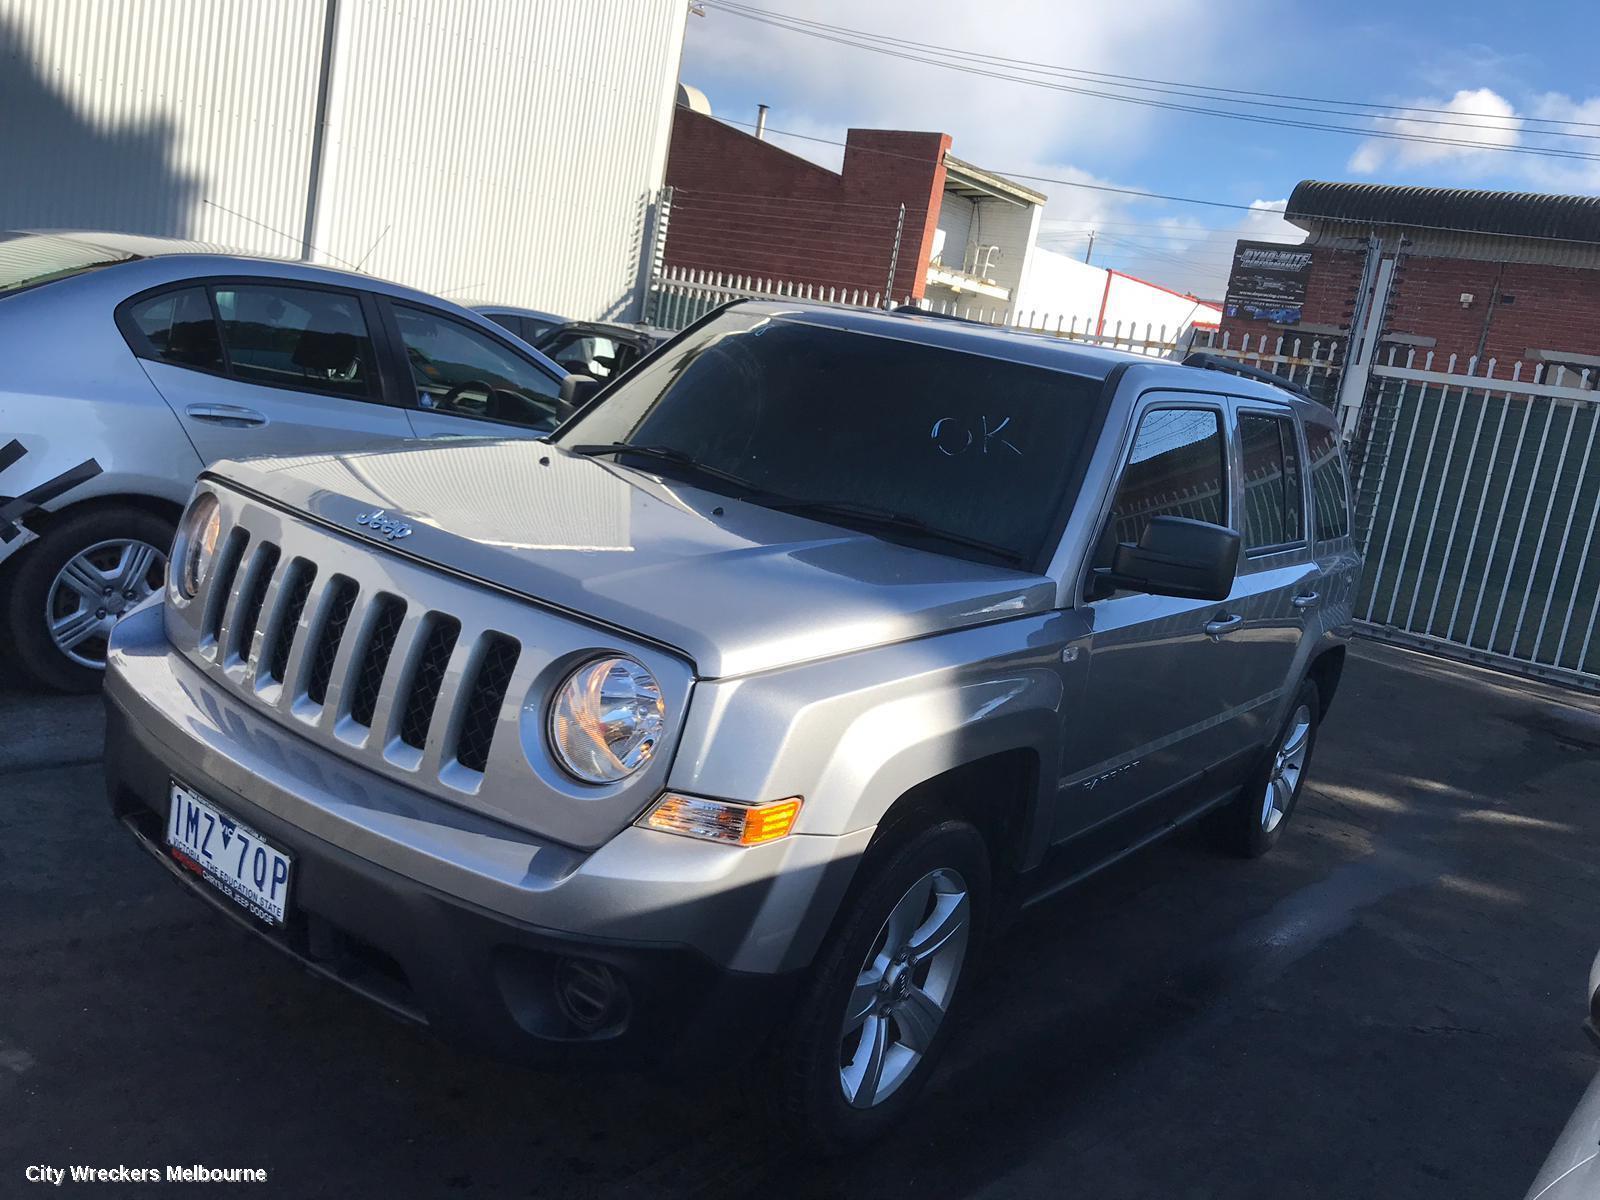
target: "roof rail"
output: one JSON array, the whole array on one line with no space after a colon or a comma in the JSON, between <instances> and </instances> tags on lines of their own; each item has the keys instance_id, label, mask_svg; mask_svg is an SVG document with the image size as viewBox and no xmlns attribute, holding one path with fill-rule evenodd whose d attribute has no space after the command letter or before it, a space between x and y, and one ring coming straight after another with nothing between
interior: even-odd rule
<instances>
[{"instance_id":1,"label":"roof rail","mask_svg":"<svg viewBox=\"0 0 1600 1200\"><path fill-rule=\"evenodd\" d=\"M1182 361L1182 365L1226 373L1272 385L1304 399L1315 400L1311 393L1303 386L1275 373L1251 366L1227 357L1201 352L1191 352Z\"/></svg>"},{"instance_id":2,"label":"roof rail","mask_svg":"<svg viewBox=\"0 0 1600 1200\"><path fill-rule=\"evenodd\" d=\"M1006 326L997 326L968 317L922 308L913 302L897 304L890 311L897 315L918 316L953 322L984 326L988 328L1005 330Z\"/></svg>"}]
</instances>

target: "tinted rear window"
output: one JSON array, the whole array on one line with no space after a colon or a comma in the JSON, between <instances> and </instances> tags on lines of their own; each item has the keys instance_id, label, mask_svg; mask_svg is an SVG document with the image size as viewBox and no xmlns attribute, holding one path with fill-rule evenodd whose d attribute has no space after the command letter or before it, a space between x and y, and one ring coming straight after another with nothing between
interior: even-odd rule
<instances>
[{"instance_id":1,"label":"tinted rear window","mask_svg":"<svg viewBox=\"0 0 1600 1200\"><path fill-rule=\"evenodd\" d=\"M560 438L568 446L618 441L678 449L700 462L783 497L840 502L909 515L938 530L1000 546L1025 563L1037 559L1054 530L1095 420L1102 381L961 351L736 311L718 318L631 374Z\"/></svg>"},{"instance_id":2,"label":"tinted rear window","mask_svg":"<svg viewBox=\"0 0 1600 1200\"><path fill-rule=\"evenodd\" d=\"M134 259L137 255L73 239L49 235L0 235L0 296L86 272L100 267Z\"/></svg>"}]
</instances>

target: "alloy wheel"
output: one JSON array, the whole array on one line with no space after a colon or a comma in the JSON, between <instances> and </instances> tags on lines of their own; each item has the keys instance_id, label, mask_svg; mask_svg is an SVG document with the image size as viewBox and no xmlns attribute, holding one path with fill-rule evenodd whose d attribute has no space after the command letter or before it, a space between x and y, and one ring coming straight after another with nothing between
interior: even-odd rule
<instances>
[{"instance_id":1,"label":"alloy wheel","mask_svg":"<svg viewBox=\"0 0 1600 1200\"><path fill-rule=\"evenodd\" d=\"M1286 816L1302 777L1309 752L1312 715L1308 705L1302 704L1297 707L1275 752L1272 769L1262 798L1261 825L1264 832L1271 834Z\"/></svg>"},{"instance_id":2,"label":"alloy wheel","mask_svg":"<svg viewBox=\"0 0 1600 1200\"><path fill-rule=\"evenodd\" d=\"M54 646L73 663L93 669L105 667L107 639L120 616L163 587L167 558L160 548L138 539L110 539L96 543L76 554L61 568L47 591L44 617Z\"/></svg>"},{"instance_id":3,"label":"alloy wheel","mask_svg":"<svg viewBox=\"0 0 1600 1200\"><path fill-rule=\"evenodd\" d=\"M971 905L965 880L954 870L942 868L928 873L911 886L893 908L863 962L847 1006L840 1041L840 1081L846 1101L855 1108L869 1109L883 1102L905 1083L930 1048L948 1010L964 962L971 929Z\"/></svg>"}]
</instances>

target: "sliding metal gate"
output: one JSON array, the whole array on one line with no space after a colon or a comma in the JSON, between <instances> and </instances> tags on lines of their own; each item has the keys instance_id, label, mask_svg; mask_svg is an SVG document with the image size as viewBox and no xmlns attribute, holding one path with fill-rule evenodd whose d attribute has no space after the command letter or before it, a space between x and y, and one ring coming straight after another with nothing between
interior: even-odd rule
<instances>
[{"instance_id":1,"label":"sliding metal gate","mask_svg":"<svg viewBox=\"0 0 1600 1200\"><path fill-rule=\"evenodd\" d=\"M1595 547L1600 509L1600 400L1588 372L1524 370L1525 363L1497 377L1493 360L1484 371L1432 371L1431 355L1419 368L1412 362L1375 366L1352 450L1357 535L1366 552L1366 571L1355 614L1369 633L1423 644L1600 691L1600 548Z\"/></svg>"}]
</instances>

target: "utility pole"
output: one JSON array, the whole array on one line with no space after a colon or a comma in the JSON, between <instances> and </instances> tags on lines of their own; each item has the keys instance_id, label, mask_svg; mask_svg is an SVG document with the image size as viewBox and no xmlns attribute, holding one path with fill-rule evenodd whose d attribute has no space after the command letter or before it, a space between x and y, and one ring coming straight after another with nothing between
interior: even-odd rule
<instances>
[{"instance_id":1,"label":"utility pole","mask_svg":"<svg viewBox=\"0 0 1600 1200\"><path fill-rule=\"evenodd\" d=\"M1091 229L1088 233L1088 241L1083 260L1086 264L1090 263L1094 243L1096 235L1096 230Z\"/></svg>"},{"instance_id":2,"label":"utility pole","mask_svg":"<svg viewBox=\"0 0 1600 1200\"><path fill-rule=\"evenodd\" d=\"M901 203L899 211L889 267L887 283L883 298L883 305L886 310L893 308L893 291L901 240L903 231L905 212L905 204Z\"/></svg>"}]
</instances>

